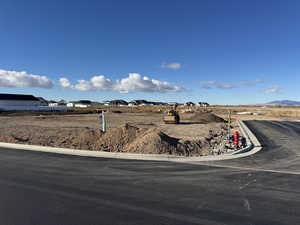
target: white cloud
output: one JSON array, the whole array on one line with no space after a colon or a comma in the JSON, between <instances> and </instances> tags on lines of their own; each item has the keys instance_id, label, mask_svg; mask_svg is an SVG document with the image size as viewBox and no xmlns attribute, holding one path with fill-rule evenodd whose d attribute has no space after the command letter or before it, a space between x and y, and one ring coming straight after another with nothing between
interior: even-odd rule
<instances>
[{"instance_id":1,"label":"white cloud","mask_svg":"<svg viewBox=\"0 0 300 225\"><path fill-rule=\"evenodd\" d=\"M127 93L133 91L154 92L165 92L180 91L183 89L181 88L176 86L172 86L170 83L152 79L150 79L147 77L142 77L140 74L136 73L130 73L128 77L117 81L115 87L114 85L114 89L118 91L123 93Z\"/></svg>"},{"instance_id":2,"label":"white cloud","mask_svg":"<svg viewBox=\"0 0 300 225\"><path fill-rule=\"evenodd\" d=\"M253 87L261 83L264 83L264 80L260 79L257 79L253 81L248 81L233 83L235 84L222 82L216 81L206 81L196 82L202 85L201 88L206 89L218 88L223 89L231 89L244 86L251 87L249 86Z\"/></svg>"},{"instance_id":3,"label":"white cloud","mask_svg":"<svg viewBox=\"0 0 300 225\"><path fill-rule=\"evenodd\" d=\"M235 86L231 84L222 82L214 81L203 81L198 83L202 84L201 88L210 89L214 87L222 89L230 89L235 88Z\"/></svg>"},{"instance_id":4,"label":"white cloud","mask_svg":"<svg viewBox=\"0 0 300 225\"><path fill-rule=\"evenodd\" d=\"M212 89L212 87L208 85L201 85L201 87L199 88L206 89Z\"/></svg>"},{"instance_id":5,"label":"white cloud","mask_svg":"<svg viewBox=\"0 0 300 225\"><path fill-rule=\"evenodd\" d=\"M79 80L77 81L78 83L74 85L70 83L70 82L67 78L63 77L59 79L60 85L61 87L71 89L82 91L101 90L108 90L112 89L113 84L110 80L105 78L105 76L101 75L100 76L96 76L92 77L89 81L83 80Z\"/></svg>"},{"instance_id":6,"label":"white cloud","mask_svg":"<svg viewBox=\"0 0 300 225\"><path fill-rule=\"evenodd\" d=\"M63 77L59 79L59 80L61 87L65 88L69 88L73 89L74 87L75 86L71 85L70 81L66 78Z\"/></svg>"},{"instance_id":7,"label":"white cloud","mask_svg":"<svg viewBox=\"0 0 300 225\"><path fill-rule=\"evenodd\" d=\"M266 82L265 81L261 79L257 79L253 81L245 81L241 83L242 85L247 86L256 86L258 84Z\"/></svg>"},{"instance_id":8,"label":"white cloud","mask_svg":"<svg viewBox=\"0 0 300 225\"><path fill-rule=\"evenodd\" d=\"M230 84L223 83L219 83L216 85L218 88L225 89L231 89L235 87L234 85Z\"/></svg>"},{"instance_id":9,"label":"white cloud","mask_svg":"<svg viewBox=\"0 0 300 225\"><path fill-rule=\"evenodd\" d=\"M181 64L176 62L172 63L162 63L161 67L163 68L167 68L175 70L177 70L181 68Z\"/></svg>"},{"instance_id":10,"label":"white cloud","mask_svg":"<svg viewBox=\"0 0 300 225\"><path fill-rule=\"evenodd\" d=\"M278 85L273 85L271 86L267 88L266 88L264 92L267 94L277 94L281 92L282 90L282 88Z\"/></svg>"},{"instance_id":11,"label":"white cloud","mask_svg":"<svg viewBox=\"0 0 300 225\"><path fill-rule=\"evenodd\" d=\"M51 88L53 85L52 81L45 76L29 74L25 72L9 71L4 70L0 70L0 87L23 87L44 88Z\"/></svg>"},{"instance_id":12,"label":"white cloud","mask_svg":"<svg viewBox=\"0 0 300 225\"><path fill-rule=\"evenodd\" d=\"M110 79L106 79L105 76L101 75L102 76L94 76L91 80L91 82L96 89L107 90L111 89L113 85L113 83Z\"/></svg>"},{"instance_id":13,"label":"white cloud","mask_svg":"<svg viewBox=\"0 0 300 225\"><path fill-rule=\"evenodd\" d=\"M173 92L182 91L183 88L176 86L171 85L170 83L157 80L151 79L147 77L143 77L137 73L130 73L128 77L118 80L114 82L108 79L103 76L96 76L92 77L89 81L85 80L78 80L76 85L71 84L67 78L60 78L59 82L60 82L61 87L70 89L83 91L102 90L110 90L117 91L121 93L126 93L135 91L148 92Z\"/></svg>"}]
</instances>

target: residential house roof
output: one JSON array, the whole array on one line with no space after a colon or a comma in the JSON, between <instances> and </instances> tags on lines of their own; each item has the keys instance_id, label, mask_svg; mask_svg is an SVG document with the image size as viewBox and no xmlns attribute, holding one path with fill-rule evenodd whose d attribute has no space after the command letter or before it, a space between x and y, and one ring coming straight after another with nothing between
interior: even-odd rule
<instances>
[{"instance_id":1,"label":"residential house roof","mask_svg":"<svg viewBox=\"0 0 300 225\"><path fill-rule=\"evenodd\" d=\"M10 94L0 93L0 100L14 100L31 101L38 101L40 100L32 95L13 94Z\"/></svg>"}]
</instances>

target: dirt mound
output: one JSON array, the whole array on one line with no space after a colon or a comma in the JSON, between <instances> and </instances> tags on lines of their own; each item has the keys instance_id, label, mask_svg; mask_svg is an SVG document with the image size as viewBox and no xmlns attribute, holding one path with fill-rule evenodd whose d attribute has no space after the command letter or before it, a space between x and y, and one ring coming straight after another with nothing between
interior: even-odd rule
<instances>
[{"instance_id":1,"label":"dirt mound","mask_svg":"<svg viewBox=\"0 0 300 225\"><path fill-rule=\"evenodd\" d=\"M125 152L137 153L156 154L171 154L176 152L176 149L178 142L179 139L173 138L167 135L162 132L157 128L152 128L148 129L141 129L136 139L132 142L125 146L124 151Z\"/></svg>"},{"instance_id":2,"label":"dirt mound","mask_svg":"<svg viewBox=\"0 0 300 225\"><path fill-rule=\"evenodd\" d=\"M225 134L222 130L217 132L211 131L208 135L196 140L185 140L172 137L164 133L158 128L138 128L127 124L118 128L111 128L105 133L99 130L86 127L84 128L46 128L35 126L24 126L4 128L0 128L0 141L4 142L28 144L57 147L61 147L99 151L120 152L136 153L155 154L162 154L192 156L198 156L211 154L213 149L215 149L221 142Z\"/></svg>"},{"instance_id":3,"label":"dirt mound","mask_svg":"<svg viewBox=\"0 0 300 225\"><path fill-rule=\"evenodd\" d=\"M125 126L118 128L110 128L107 132L102 134L101 138L98 139L97 144L99 150L113 152L125 152L136 153L159 154L165 154L163 153L171 154L176 152L176 147L178 143L178 139L170 137L162 132L157 128L139 128L126 124Z\"/></svg>"},{"instance_id":4,"label":"dirt mound","mask_svg":"<svg viewBox=\"0 0 300 225\"><path fill-rule=\"evenodd\" d=\"M141 153L148 154L167 154L171 155L192 156L209 155L212 147L213 147L213 142L217 143L216 138L221 135L213 135L212 133L210 138L203 138L202 140L192 141L185 141L177 138L171 137L164 133L158 128L138 128L127 124L124 126L119 128L115 128L111 129L106 133L102 133L102 136L97 140L96 149L104 151L115 152Z\"/></svg>"},{"instance_id":5,"label":"dirt mound","mask_svg":"<svg viewBox=\"0 0 300 225\"><path fill-rule=\"evenodd\" d=\"M211 132L208 136L201 139L195 140L184 140L171 137L166 134L162 132L157 128L150 128L139 131L135 140L128 144L124 146L123 152L137 153L152 154L164 154L184 156L202 156L212 154L214 154L214 150L219 146L222 141L224 136L224 132L220 131L217 133Z\"/></svg>"},{"instance_id":6,"label":"dirt mound","mask_svg":"<svg viewBox=\"0 0 300 225\"><path fill-rule=\"evenodd\" d=\"M214 114L210 112L197 112L189 118L190 121L197 122L203 122L207 123L214 122L225 122L225 120L223 118L219 117Z\"/></svg>"},{"instance_id":7,"label":"dirt mound","mask_svg":"<svg viewBox=\"0 0 300 225\"><path fill-rule=\"evenodd\" d=\"M138 133L140 129L136 127L126 124L122 127L118 128L113 128L109 129L106 133L102 133L102 137L97 140L97 143L99 150L114 152L122 152L126 144L131 143L136 138Z\"/></svg>"},{"instance_id":8,"label":"dirt mound","mask_svg":"<svg viewBox=\"0 0 300 225\"><path fill-rule=\"evenodd\" d=\"M0 141L5 142L25 144L38 145L44 146L59 147L72 148L79 149L98 150L95 140L99 139L102 135L100 131L96 129L86 128L46 128L35 126L19 126L17 127L12 127L4 128L0 129Z\"/></svg>"}]
</instances>

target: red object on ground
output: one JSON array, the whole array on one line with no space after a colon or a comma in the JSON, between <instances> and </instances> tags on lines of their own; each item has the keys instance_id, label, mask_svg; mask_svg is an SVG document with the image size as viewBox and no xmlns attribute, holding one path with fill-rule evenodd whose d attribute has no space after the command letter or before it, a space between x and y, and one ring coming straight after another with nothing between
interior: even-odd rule
<instances>
[{"instance_id":1,"label":"red object on ground","mask_svg":"<svg viewBox=\"0 0 300 225\"><path fill-rule=\"evenodd\" d=\"M233 144L238 147L239 145L239 139L240 135L238 131L235 131L233 135Z\"/></svg>"}]
</instances>

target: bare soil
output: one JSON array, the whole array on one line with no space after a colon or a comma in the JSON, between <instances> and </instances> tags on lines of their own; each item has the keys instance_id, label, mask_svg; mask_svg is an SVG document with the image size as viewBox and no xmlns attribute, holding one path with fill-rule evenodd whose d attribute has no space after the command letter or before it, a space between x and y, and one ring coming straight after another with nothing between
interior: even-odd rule
<instances>
[{"instance_id":1,"label":"bare soil","mask_svg":"<svg viewBox=\"0 0 300 225\"><path fill-rule=\"evenodd\" d=\"M231 110L233 119L242 120L300 120L300 107L296 106L292 107L285 106L287 107L271 106L247 106L249 107L241 106L237 106L223 107L220 106L216 107L211 107L210 109L214 111L214 113L223 118L227 119L228 115L228 110ZM251 112L255 114L253 115L239 115L240 112Z\"/></svg>"},{"instance_id":2,"label":"bare soil","mask_svg":"<svg viewBox=\"0 0 300 225\"><path fill-rule=\"evenodd\" d=\"M101 125L100 114L81 114L59 115L23 115L17 114L0 116L0 141L5 142L29 144L58 147L93 150L100 151L145 153L186 155L204 155L213 154L214 149L217 149L224 139L225 133L225 127L221 119L213 115L203 114L203 119L200 112L196 113L182 114L182 123L177 125L163 124L163 113L159 112L119 112L109 112L105 114L108 126L108 131L104 134L100 129Z\"/></svg>"}]
</instances>

